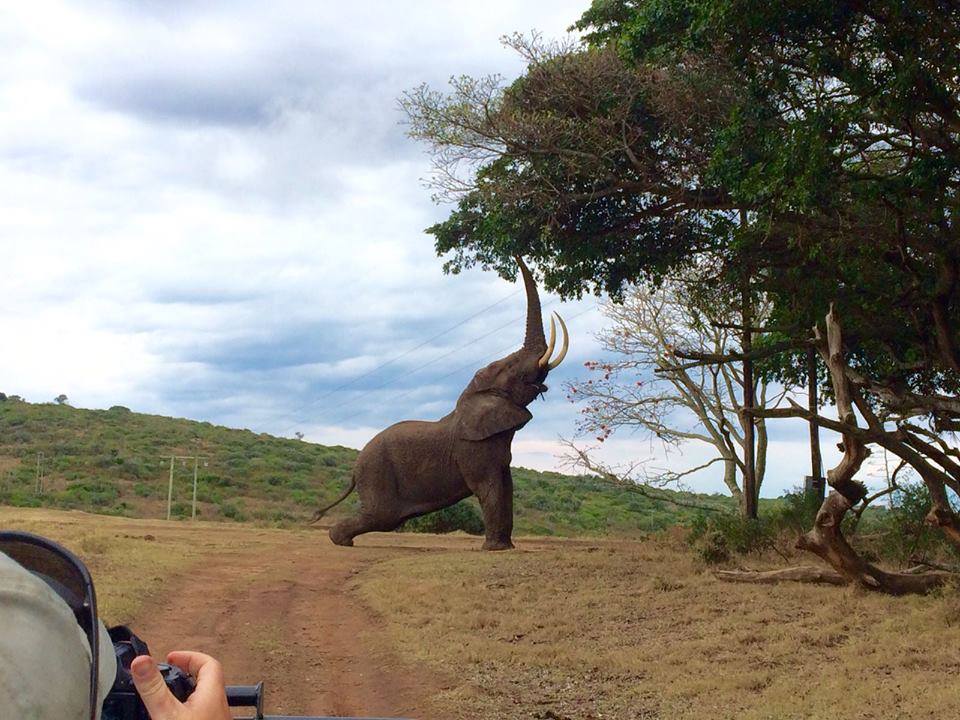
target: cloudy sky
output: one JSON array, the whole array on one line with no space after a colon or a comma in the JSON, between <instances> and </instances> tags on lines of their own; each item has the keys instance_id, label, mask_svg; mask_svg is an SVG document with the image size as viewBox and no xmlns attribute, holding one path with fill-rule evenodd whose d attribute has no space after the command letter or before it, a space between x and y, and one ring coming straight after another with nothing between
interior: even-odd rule
<instances>
[{"instance_id":1,"label":"cloudy sky","mask_svg":"<svg viewBox=\"0 0 960 720\"><path fill-rule=\"evenodd\" d=\"M405 137L396 98L423 81L441 89L453 74L520 74L523 64L498 41L507 32L537 30L558 38L586 6L586 0L341 2L127 0L5 3L0 17L0 247L2 251L0 389L39 403L65 392L75 406L98 408L121 404L137 411L177 416L358 448L380 429L400 419L442 417L476 369L516 348L522 338L523 297L517 286L478 270L446 277L424 229L450 210L433 204L423 182L430 168L423 148ZM547 469L560 466L558 437L573 435L577 409L565 400L561 382L584 375L583 361L601 356L592 335L603 323L595 298L568 304L546 295L543 302L569 320L573 347L562 369L550 375L551 392L533 407L535 418L515 440L515 464ZM796 485L807 471L804 425L781 422L772 445L767 495ZM690 447L665 459L661 448L631 436L614 437L603 449L610 463L652 457L654 466L696 465L709 455L709 448ZM695 490L721 490L715 471L690 479ZM828 462L834 437L824 437Z\"/></svg>"}]
</instances>

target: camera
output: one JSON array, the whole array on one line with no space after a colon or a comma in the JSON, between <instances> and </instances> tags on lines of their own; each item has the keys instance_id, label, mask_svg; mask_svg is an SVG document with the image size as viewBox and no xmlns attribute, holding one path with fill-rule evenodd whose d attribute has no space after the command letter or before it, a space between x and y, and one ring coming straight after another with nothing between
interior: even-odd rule
<instances>
[{"instance_id":1,"label":"camera","mask_svg":"<svg viewBox=\"0 0 960 720\"><path fill-rule=\"evenodd\" d=\"M130 669L132 661L138 656L149 654L148 645L125 626L115 626L108 630L116 658L117 670L113 686L103 703L101 720L151 720L135 688ZM264 716L263 711L263 682L253 685L235 685L226 687L227 702L230 707L251 708L252 715L242 720L379 720L375 718L339 718L291 716ZM185 702L196 687L193 678L175 666L166 664L157 664L166 685L174 696L181 702Z\"/></svg>"},{"instance_id":2,"label":"camera","mask_svg":"<svg viewBox=\"0 0 960 720\"><path fill-rule=\"evenodd\" d=\"M139 655L149 655L148 645L125 626L116 626L108 630L116 659L117 671L113 687L103 702L101 720L151 720L135 688L130 669L132 661ZM228 705L232 707L253 707L254 713L250 720L265 720L262 710L263 700L263 682L250 686L227 686L226 691ZM158 668L166 685L177 700L184 703L196 687L192 677L176 666L160 663Z\"/></svg>"},{"instance_id":3,"label":"camera","mask_svg":"<svg viewBox=\"0 0 960 720\"><path fill-rule=\"evenodd\" d=\"M103 702L101 720L151 720L135 688L130 669L132 661L139 655L149 654L149 650L145 642L137 636L127 626L116 626L108 630L117 662L117 671L113 687ZM158 667L167 686L178 700L185 701L193 691L195 686L193 679L175 666L160 663Z\"/></svg>"}]
</instances>

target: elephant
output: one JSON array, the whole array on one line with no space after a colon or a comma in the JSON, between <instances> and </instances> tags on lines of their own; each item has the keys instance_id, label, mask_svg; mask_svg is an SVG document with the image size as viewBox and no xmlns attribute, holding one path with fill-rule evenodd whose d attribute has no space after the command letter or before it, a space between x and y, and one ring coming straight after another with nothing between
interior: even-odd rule
<instances>
[{"instance_id":1,"label":"elephant","mask_svg":"<svg viewBox=\"0 0 960 720\"><path fill-rule=\"evenodd\" d=\"M549 343L545 340L538 294L532 275L520 256L515 258L524 282L527 305L526 331L522 348L478 371L459 398L453 411L438 421L400 421L379 433L359 452L349 487L335 502L315 512L312 524L356 490L360 501L360 514L336 523L328 533L334 544L351 547L354 536L373 531L392 531L411 518L450 506L471 495L476 495L481 506L485 531L484 550L504 550L512 548L513 507L513 483L510 468L513 435L533 418L526 406L548 389L542 382L563 360L569 348L568 327L557 313L563 336L560 352L551 360L556 342L556 323L551 315Z\"/></svg>"}]
</instances>

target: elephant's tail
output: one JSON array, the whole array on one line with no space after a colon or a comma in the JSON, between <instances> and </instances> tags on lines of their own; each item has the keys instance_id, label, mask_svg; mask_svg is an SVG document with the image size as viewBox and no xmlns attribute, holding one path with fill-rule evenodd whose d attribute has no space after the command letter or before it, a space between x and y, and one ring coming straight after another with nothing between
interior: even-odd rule
<instances>
[{"instance_id":1,"label":"elephant's tail","mask_svg":"<svg viewBox=\"0 0 960 720\"><path fill-rule=\"evenodd\" d=\"M355 478L352 478L349 486L343 494L334 502L316 511L309 523L312 524L320 520L324 515L324 514L347 498L352 493L356 486Z\"/></svg>"}]
</instances>

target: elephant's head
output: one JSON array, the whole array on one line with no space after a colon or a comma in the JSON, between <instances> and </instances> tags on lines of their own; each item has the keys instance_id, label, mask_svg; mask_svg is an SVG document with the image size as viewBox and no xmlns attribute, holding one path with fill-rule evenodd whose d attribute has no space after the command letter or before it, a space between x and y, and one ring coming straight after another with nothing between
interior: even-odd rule
<instances>
[{"instance_id":1,"label":"elephant's head","mask_svg":"<svg viewBox=\"0 0 960 720\"><path fill-rule=\"evenodd\" d=\"M556 357L552 358L556 340L556 322L551 315L549 343L544 338L540 303L535 283L529 270L521 258L516 257L525 286L527 302L526 332L523 346L514 353L494 362L477 372L458 400L455 412L460 436L468 440L482 440L502 432L519 429L533 417L526 407L547 388L543 383L549 371L557 367L565 357L569 343L567 329L560 315L555 314L563 335L562 346Z\"/></svg>"}]
</instances>

